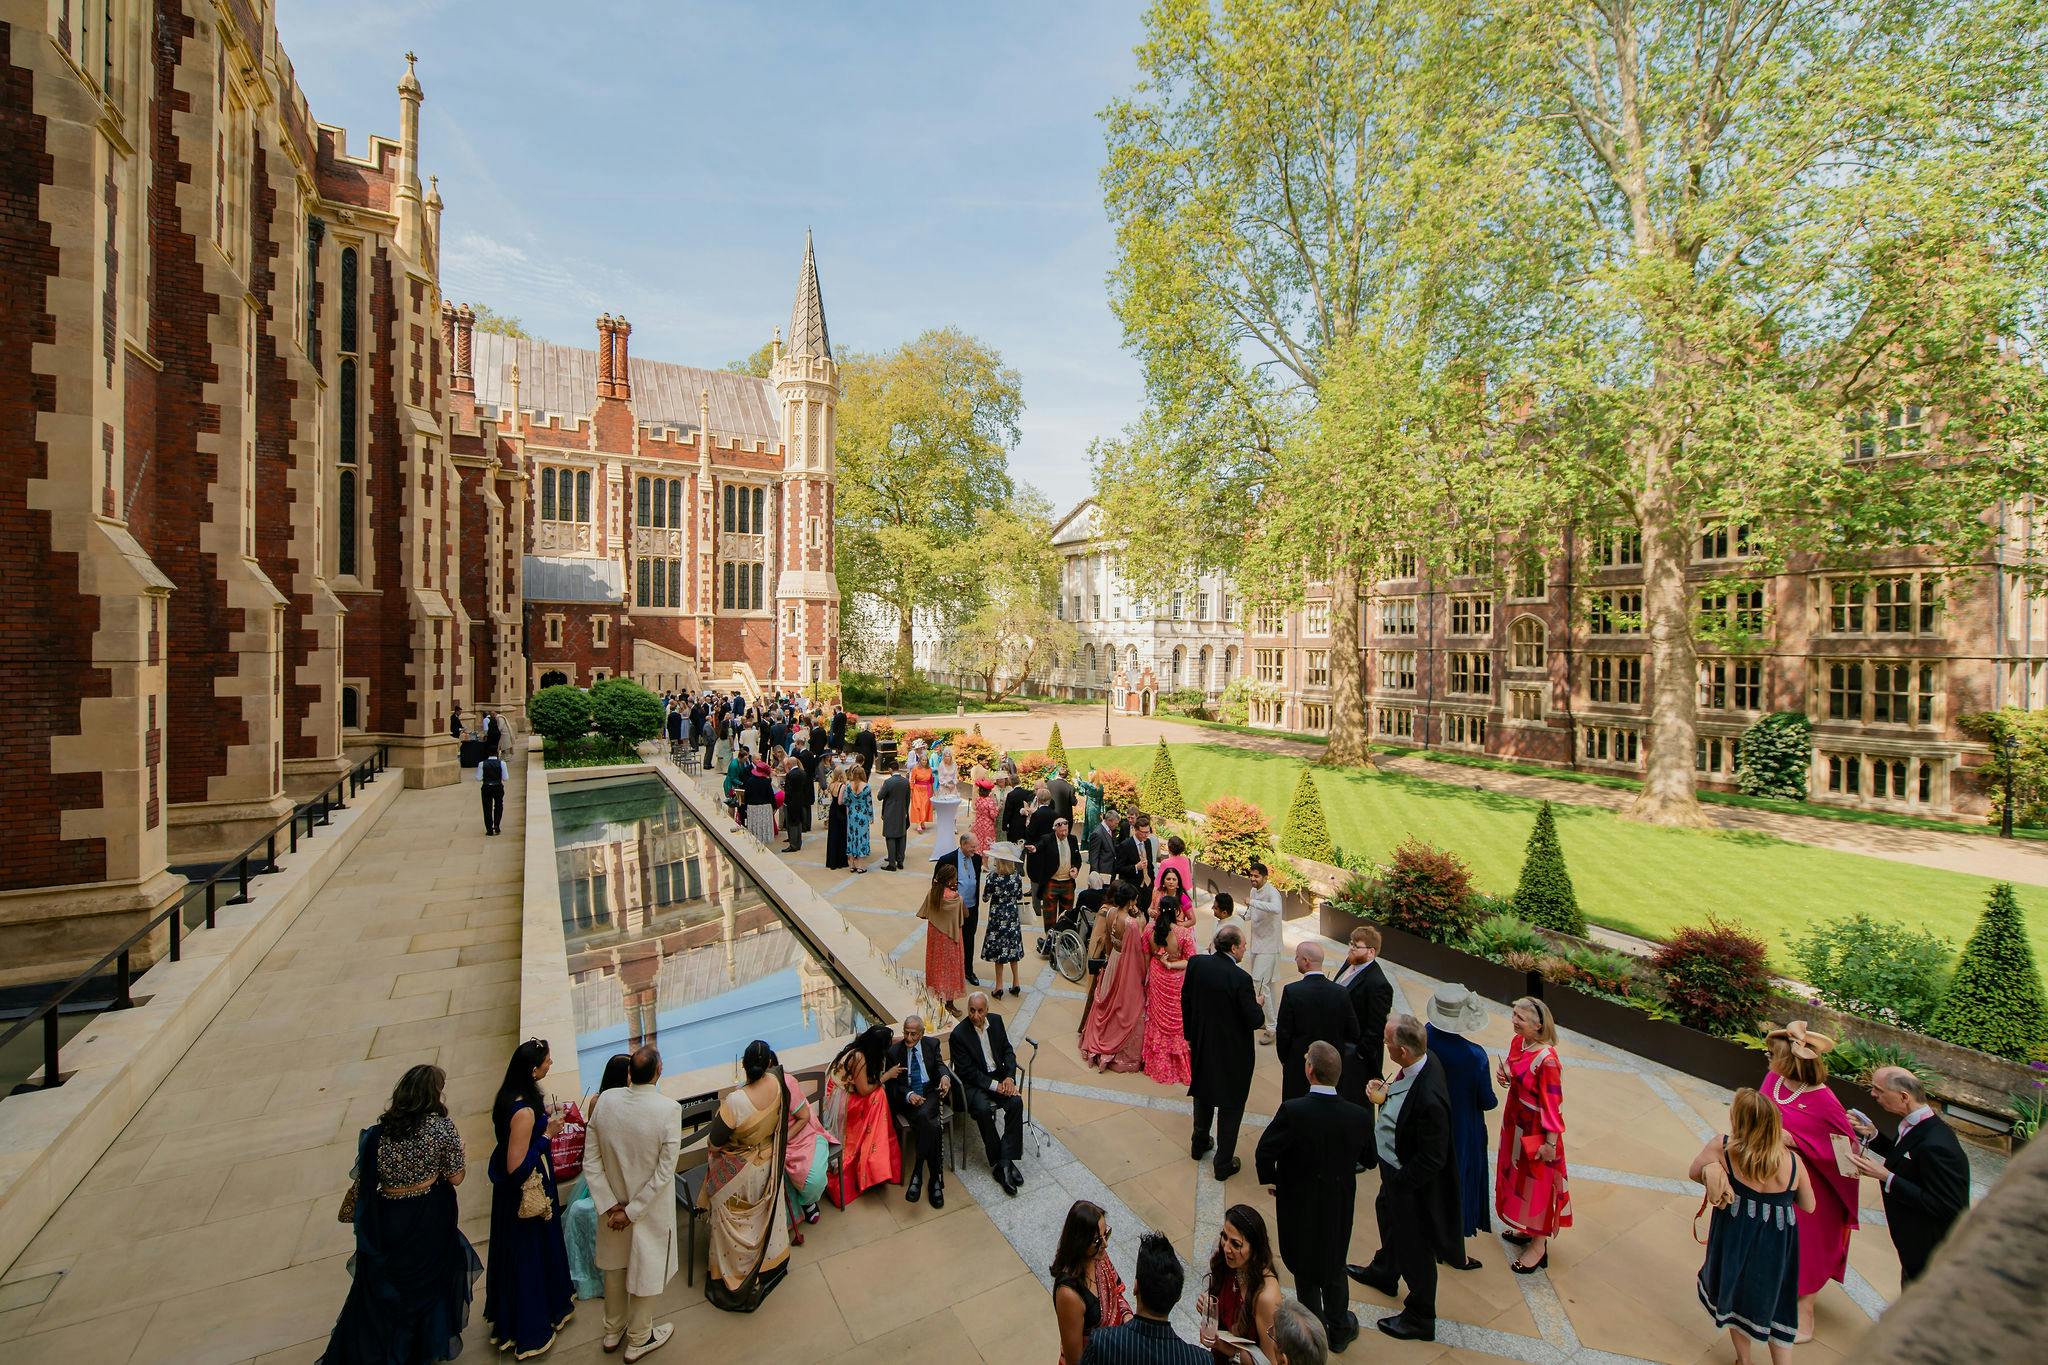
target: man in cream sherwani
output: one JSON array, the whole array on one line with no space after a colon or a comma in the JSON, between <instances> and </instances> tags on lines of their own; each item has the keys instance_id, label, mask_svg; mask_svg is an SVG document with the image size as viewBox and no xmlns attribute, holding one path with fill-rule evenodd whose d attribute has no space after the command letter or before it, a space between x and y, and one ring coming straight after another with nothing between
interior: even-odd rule
<instances>
[{"instance_id":1,"label":"man in cream sherwani","mask_svg":"<svg viewBox=\"0 0 2048 1365\"><path fill-rule=\"evenodd\" d=\"M681 1110L675 1101L660 1094L656 1087L661 1067L659 1051L648 1045L631 1054L628 1089L611 1092L591 1117L587 1135L584 1176L599 1216L594 1263L603 1273L605 1293L604 1348L608 1353L625 1344L624 1361L634 1362L665 1344L674 1331L671 1324L652 1325L654 1299L663 1292L678 1267L674 1181L681 1140Z\"/></svg>"}]
</instances>

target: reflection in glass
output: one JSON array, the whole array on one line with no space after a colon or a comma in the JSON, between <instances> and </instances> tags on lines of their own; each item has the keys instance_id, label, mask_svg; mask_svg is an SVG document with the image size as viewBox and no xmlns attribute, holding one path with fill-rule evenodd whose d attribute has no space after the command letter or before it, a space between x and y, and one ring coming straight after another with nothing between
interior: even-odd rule
<instances>
[{"instance_id":1,"label":"reflection in glass","mask_svg":"<svg viewBox=\"0 0 2048 1365\"><path fill-rule=\"evenodd\" d=\"M754 880L685 809L659 778L639 777L551 787L561 908L576 1021L579 1064L587 1078L598 1075L607 1057L651 1042L661 1050L667 1075L731 1064L750 1039L763 1038L780 1052L855 1033L866 1024L854 996L794 929Z\"/></svg>"}]
</instances>

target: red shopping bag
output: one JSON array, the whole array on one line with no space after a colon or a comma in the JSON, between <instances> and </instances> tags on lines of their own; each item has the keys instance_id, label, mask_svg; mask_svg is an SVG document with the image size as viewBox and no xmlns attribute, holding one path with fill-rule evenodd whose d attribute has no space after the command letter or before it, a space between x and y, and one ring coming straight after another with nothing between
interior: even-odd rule
<instances>
[{"instance_id":1,"label":"red shopping bag","mask_svg":"<svg viewBox=\"0 0 2048 1365\"><path fill-rule=\"evenodd\" d=\"M572 1101L566 1107L563 1125L550 1144L551 1166L557 1187L579 1177L583 1169L587 1124L577 1104Z\"/></svg>"}]
</instances>

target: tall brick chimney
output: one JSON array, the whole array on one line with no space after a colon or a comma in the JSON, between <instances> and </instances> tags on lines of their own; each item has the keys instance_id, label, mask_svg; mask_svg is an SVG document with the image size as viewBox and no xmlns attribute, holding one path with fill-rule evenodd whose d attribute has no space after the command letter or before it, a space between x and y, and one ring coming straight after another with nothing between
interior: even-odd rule
<instances>
[{"instance_id":1,"label":"tall brick chimney","mask_svg":"<svg viewBox=\"0 0 2048 1365\"><path fill-rule=\"evenodd\" d=\"M622 316L615 320L615 329L613 333L613 396L623 400L630 400L632 395L629 361L629 340L632 329L630 323Z\"/></svg>"},{"instance_id":2,"label":"tall brick chimney","mask_svg":"<svg viewBox=\"0 0 2048 1365\"><path fill-rule=\"evenodd\" d=\"M615 320L608 314L603 314L596 322L598 333L598 346L597 397L602 399L614 396L613 333L616 326Z\"/></svg>"},{"instance_id":3,"label":"tall brick chimney","mask_svg":"<svg viewBox=\"0 0 2048 1365\"><path fill-rule=\"evenodd\" d=\"M452 388L455 392L473 394L475 390L473 375L473 340L475 313L473 308L465 303L456 309L453 316L455 335Z\"/></svg>"}]
</instances>

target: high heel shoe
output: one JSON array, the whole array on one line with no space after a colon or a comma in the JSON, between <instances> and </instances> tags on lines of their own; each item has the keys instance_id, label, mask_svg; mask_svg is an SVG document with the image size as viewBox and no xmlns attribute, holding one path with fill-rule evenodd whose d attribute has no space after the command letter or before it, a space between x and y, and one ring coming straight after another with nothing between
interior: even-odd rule
<instances>
[{"instance_id":1,"label":"high heel shoe","mask_svg":"<svg viewBox=\"0 0 2048 1365\"><path fill-rule=\"evenodd\" d=\"M1526 1246L1533 1240L1532 1236L1512 1231L1505 1231L1500 1234L1502 1240L1516 1246Z\"/></svg>"},{"instance_id":2,"label":"high heel shoe","mask_svg":"<svg viewBox=\"0 0 2048 1365\"><path fill-rule=\"evenodd\" d=\"M1526 1266L1517 1261L1511 1262L1511 1269L1517 1274L1525 1275L1535 1273L1540 1270L1546 1270L1548 1266L1548 1251L1535 1265Z\"/></svg>"}]
</instances>

